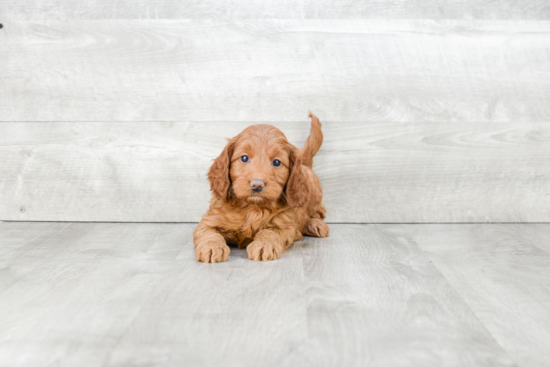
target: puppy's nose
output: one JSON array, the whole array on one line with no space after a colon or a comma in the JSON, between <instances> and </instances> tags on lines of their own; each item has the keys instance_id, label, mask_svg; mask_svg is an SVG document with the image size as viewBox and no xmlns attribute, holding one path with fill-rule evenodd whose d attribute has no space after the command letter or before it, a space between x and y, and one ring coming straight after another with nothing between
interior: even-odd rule
<instances>
[{"instance_id":1,"label":"puppy's nose","mask_svg":"<svg viewBox=\"0 0 550 367\"><path fill-rule=\"evenodd\" d=\"M263 180L259 179L254 179L250 182L250 186L253 191L258 192L262 191L265 186L265 182Z\"/></svg>"}]
</instances>

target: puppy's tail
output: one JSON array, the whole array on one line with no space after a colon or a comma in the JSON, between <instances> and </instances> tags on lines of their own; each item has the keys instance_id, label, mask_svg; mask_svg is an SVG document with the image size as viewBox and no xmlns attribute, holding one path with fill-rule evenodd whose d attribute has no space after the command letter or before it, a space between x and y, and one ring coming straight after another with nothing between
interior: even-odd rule
<instances>
[{"instance_id":1,"label":"puppy's tail","mask_svg":"<svg viewBox=\"0 0 550 367\"><path fill-rule=\"evenodd\" d=\"M313 158L318 151L322 144L323 140L323 134L321 130L321 124L318 118L309 111L309 116L311 119L311 127L310 134L305 143L303 147L299 150L302 160L302 164L307 166L311 168L313 163Z\"/></svg>"}]
</instances>

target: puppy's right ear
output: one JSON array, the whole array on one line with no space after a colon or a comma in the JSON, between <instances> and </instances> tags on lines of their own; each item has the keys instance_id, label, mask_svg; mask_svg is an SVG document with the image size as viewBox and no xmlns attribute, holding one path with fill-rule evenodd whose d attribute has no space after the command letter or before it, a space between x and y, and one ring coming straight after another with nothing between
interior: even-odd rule
<instances>
[{"instance_id":1,"label":"puppy's right ear","mask_svg":"<svg viewBox=\"0 0 550 367\"><path fill-rule=\"evenodd\" d=\"M231 158L234 148L234 141L230 139L220 155L214 160L214 162L210 168L208 174L211 190L215 196L221 200L227 200L231 184L230 173Z\"/></svg>"}]
</instances>

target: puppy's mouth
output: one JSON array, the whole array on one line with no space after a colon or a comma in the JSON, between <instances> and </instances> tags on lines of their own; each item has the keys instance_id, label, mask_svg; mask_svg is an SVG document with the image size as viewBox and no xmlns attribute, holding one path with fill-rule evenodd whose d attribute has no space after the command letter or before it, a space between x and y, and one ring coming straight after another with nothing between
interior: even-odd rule
<instances>
[{"instance_id":1,"label":"puppy's mouth","mask_svg":"<svg viewBox=\"0 0 550 367\"><path fill-rule=\"evenodd\" d=\"M257 192L259 191L250 190L246 198L249 203L254 204L263 204L271 200L270 196L264 190Z\"/></svg>"},{"instance_id":2,"label":"puppy's mouth","mask_svg":"<svg viewBox=\"0 0 550 367\"><path fill-rule=\"evenodd\" d=\"M259 203L263 201L264 199L264 197L259 193L253 192L252 194L247 197L248 201L255 203Z\"/></svg>"}]
</instances>

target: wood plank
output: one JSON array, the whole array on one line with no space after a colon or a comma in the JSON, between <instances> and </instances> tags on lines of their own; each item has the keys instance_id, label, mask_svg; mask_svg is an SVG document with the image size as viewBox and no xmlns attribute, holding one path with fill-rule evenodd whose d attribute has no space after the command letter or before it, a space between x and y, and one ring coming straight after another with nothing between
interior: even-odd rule
<instances>
[{"instance_id":1,"label":"wood plank","mask_svg":"<svg viewBox=\"0 0 550 367\"><path fill-rule=\"evenodd\" d=\"M309 337L304 344L297 348L288 356L286 365L337 366L408 366L477 365L496 366L513 365L513 363L467 306L416 244L392 229L393 225L332 225L329 239L307 239L307 244L303 249ZM404 228L422 228L422 225L410 226Z\"/></svg>"},{"instance_id":2,"label":"wood plank","mask_svg":"<svg viewBox=\"0 0 550 367\"><path fill-rule=\"evenodd\" d=\"M532 227L521 227L522 231L519 231L519 235L525 240L530 242L532 245L537 247L545 251L550 254L550 228L543 223L532 224Z\"/></svg>"},{"instance_id":3,"label":"wood plank","mask_svg":"<svg viewBox=\"0 0 550 367\"><path fill-rule=\"evenodd\" d=\"M76 364L85 366L141 364L150 359L152 364L165 363L173 358L184 356L195 365L235 365L245 352L252 361L265 361L274 366L273 355L284 355L298 339L305 337L305 308L303 302L301 245L297 244L276 262L260 264L248 260L245 250L235 249L228 263L213 266L196 262L192 242L193 224L93 224L89 223L67 224L58 223L53 225L59 232L58 242L53 244L46 241L35 243L35 253L45 253L57 247L64 248L1 294L0 301L0 365L18 366L45 365L71 366ZM0 223L0 256L30 235L39 223ZM13 269L23 267L29 258L24 256L6 264Z\"/></svg>"},{"instance_id":4,"label":"wood plank","mask_svg":"<svg viewBox=\"0 0 550 367\"><path fill-rule=\"evenodd\" d=\"M281 366L280 362L299 344L308 336L306 311L303 288L302 244L298 243L292 247L275 262L259 263L248 260L246 251L233 248L228 262L212 266L195 262L193 249L187 249L163 281L126 331L106 360L105 366L156 365L161 361L166 365L225 366Z\"/></svg>"},{"instance_id":5,"label":"wood plank","mask_svg":"<svg viewBox=\"0 0 550 367\"><path fill-rule=\"evenodd\" d=\"M61 224L44 222L31 225L27 223L9 223L1 224L2 235L0 238L0 246L2 250L0 253L0 295L7 289L14 285L18 280L46 263L56 257L60 256L60 252L70 251L70 241L60 241L60 231L64 231L72 225L69 223ZM85 231L79 232L79 236L84 236L88 230L93 229L94 225L88 225ZM78 236L72 233L72 240L78 240ZM44 251L41 246L49 250ZM20 260L24 257L24 261Z\"/></svg>"},{"instance_id":6,"label":"wood plank","mask_svg":"<svg viewBox=\"0 0 550 367\"><path fill-rule=\"evenodd\" d=\"M0 81L0 121L301 121L309 108L327 121L374 121L523 122L550 121L550 24L544 21L458 20L265 20L142 20L8 21L0 33Z\"/></svg>"},{"instance_id":7,"label":"wood plank","mask_svg":"<svg viewBox=\"0 0 550 367\"><path fill-rule=\"evenodd\" d=\"M550 8L546 0L532 0L528 2L511 0L497 2L490 0L456 0L448 2L441 6L421 0L389 0L385 1L371 0L356 1L352 0L281 0L277 1L247 0L224 1L214 0L190 1L180 2L172 0L119 0L115 1L93 0L80 1L60 0L21 1L13 0L0 0L0 12L6 19L29 20L103 19L184 19L215 18L221 19L250 18L290 18L355 19L365 18L378 19L382 18L427 19L550 19Z\"/></svg>"},{"instance_id":8,"label":"wood plank","mask_svg":"<svg viewBox=\"0 0 550 367\"><path fill-rule=\"evenodd\" d=\"M314 169L320 177L330 222L550 222L550 123L436 123L324 122L325 141L315 161ZM249 124L245 122L203 123L193 122L119 123L48 123L0 123L0 155L3 161L0 167L0 220L197 222L207 209L210 196L206 173L211 162L223 149L226 137L233 137ZM273 124L285 132L291 142L301 147L309 132L309 122Z\"/></svg>"},{"instance_id":9,"label":"wood plank","mask_svg":"<svg viewBox=\"0 0 550 367\"><path fill-rule=\"evenodd\" d=\"M422 250L428 252L434 264L452 285L499 344L519 366L550 366L550 351L547 346L550 339L550 255L540 248L531 244L533 237L525 239L524 234L528 232L539 233L540 240L545 237L547 242L550 225L496 225L430 225L404 228L418 244ZM537 243L547 249L549 243Z\"/></svg>"},{"instance_id":10,"label":"wood plank","mask_svg":"<svg viewBox=\"0 0 550 367\"><path fill-rule=\"evenodd\" d=\"M43 225L38 223L0 223L0 256L14 246L13 242L25 242L34 237L33 250L5 264L9 272L26 273L0 295L0 366L74 365L85 366L100 366L147 299L151 297L157 285L170 268L181 251L193 255L192 235L193 225L180 225L64 223L51 224L57 231L56 241L52 241L48 234L34 229ZM39 265L27 272L28 263L35 264L37 258L43 259Z\"/></svg>"},{"instance_id":11,"label":"wood plank","mask_svg":"<svg viewBox=\"0 0 550 367\"><path fill-rule=\"evenodd\" d=\"M316 366L363 365L365 361L374 361L380 365L395 365L403 362L436 365L446 364L465 365L475 361L482 365L512 365L511 361L442 278L418 249L403 249L401 245L388 246L389 239L377 227L335 226L336 240L322 240L306 239L304 247L293 248L280 259L287 263L254 264L250 268L242 250L237 264L228 269L212 267L198 276L192 271L185 273L178 269L179 276L165 284L143 309L105 365L154 365L160 359L168 364L191 363L197 365L287 366L306 365ZM358 255L374 237L381 241L376 250L365 251L366 257ZM308 288L307 323L301 289L303 280ZM399 290L388 292L386 287L378 285L384 280L391 286L398 284ZM323 309L330 315L347 315L342 320L337 317L320 319ZM196 294L202 302L187 302L186 294ZM389 347L383 348L398 331L402 336ZM411 284L402 281L405 263L411 268L404 276L409 277ZM395 263L378 263L389 256L394 257ZM306 254L303 271L300 253ZM432 348L436 339L439 348ZM345 261L347 271L341 268ZM135 349L136 345L148 347ZM293 263L297 257L301 263Z\"/></svg>"}]
</instances>

